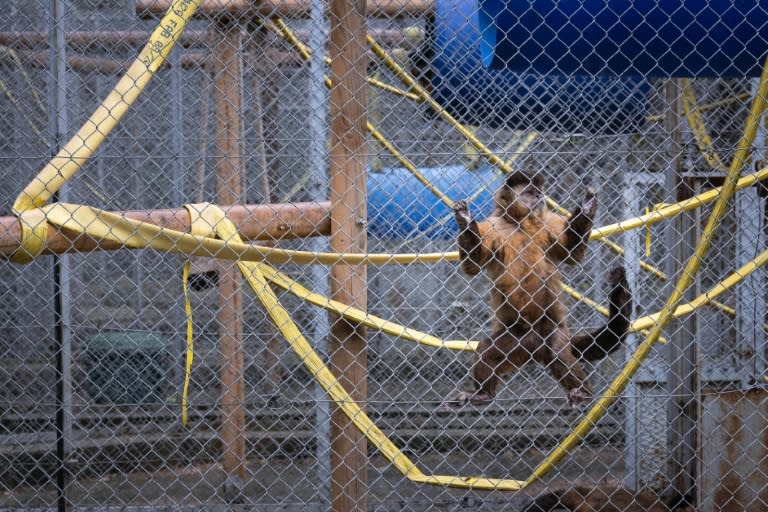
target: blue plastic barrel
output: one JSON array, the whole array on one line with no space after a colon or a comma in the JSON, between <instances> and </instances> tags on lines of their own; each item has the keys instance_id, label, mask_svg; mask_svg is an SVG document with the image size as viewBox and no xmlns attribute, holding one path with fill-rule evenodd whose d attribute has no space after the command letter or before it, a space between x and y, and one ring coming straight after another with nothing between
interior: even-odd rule
<instances>
[{"instance_id":1,"label":"blue plastic barrel","mask_svg":"<svg viewBox=\"0 0 768 512\"><path fill-rule=\"evenodd\" d=\"M523 72L624 76L639 75L646 77L758 77L768 50L768 3L755 0L726 1L722 0L479 0L481 11L479 26L482 33L482 61L491 68Z\"/></svg>"},{"instance_id":2,"label":"blue plastic barrel","mask_svg":"<svg viewBox=\"0 0 768 512\"><path fill-rule=\"evenodd\" d=\"M602 77L551 75L536 73L523 73L485 68L481 58L481 31L478 19L478 4L476 0L436 0L434 25L431 32L433 59L432 92L434 97L453 115L465 123L479 125L558 132L619 133L637 131L647 113L647 100L650 86L643 77ZM530 1L521 1L520 5L531 5Z\"/></svg>"},{"instance_id":3,"label":"blue plastic barrel","mask_svg":"<svg viewBox=\"0 0 768 512\"><path fill-rule=\"evenodd\" d=\"M425 237L435 240L456 238L457 229L452 210L436 197L406 169L392 168L379 172L370 172L368 180L368 234L381 239L400 240L417 237ZM480 189L480 195L471 202L470 209L473 216L483 219L493 211L493 193L502 182L503 177L491 169L469 170L463 166L423 168L419 171L441 191L453 200L459 200L471 197Z\"/></svg>"}]
</instances>

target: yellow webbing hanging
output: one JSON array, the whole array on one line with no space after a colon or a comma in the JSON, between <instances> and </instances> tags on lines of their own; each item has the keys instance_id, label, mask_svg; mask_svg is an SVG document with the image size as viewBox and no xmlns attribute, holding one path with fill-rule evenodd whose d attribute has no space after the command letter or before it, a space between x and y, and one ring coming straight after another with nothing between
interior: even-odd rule
<instances>
[{"instance_id":1,"label":"yellow webbing hanging","mask_svg":"<svg viewBox=\"0 0 768 512\"><path fill-rule=\"evenodd\" d=\"M188 285L191 262L188 258L184 263L182 274L182 284L186 323L186 339L185 362L184 379L182 393L182 412L181 421L183 426L186 427L188 423L188 397L194 353L194 345L192 315L192 309L188 291Z\"/></svg>"},{"instance_id":2,"label":"yellow webbing hanging","mask_svg":"<svg viewBox=\"0 0 768 512\"><path fill-rule=\"evenodd\" d=\"M187 258L183 266L182 277L182 282L186 322L186 343L185 366L184 381L182 393L182 425L186 427L188 420L188 398L189 386L191 378L191 371L194 355L194 345L192 311L188 290L188 284L191 265L191 259ZM213 228L201 213L205 211L208 203L200 204L185 204L184 207L188 212L190 219L190 233L195 236L204 237L214 236Z\"/></svg>"},{"instance_id":3,"label":"yellow webbing hanging","mask_svg":"<svg viewBox=\"0 0 768 512\"><path fill-rule=\"evenodd\" d=\"M301 333L268 284L262 272L267 266L261 263L238 261L237 265L243 276L262 304L274 324L310 373L331 398L360 431L405 477L414 482L453 487L492 490L520 490L523 486L523 482L517 480L435 475L425 475L370 419L362 408L350 396ZM235 226L225 215L222 209L213 205L208 205L194 222L202 222L213 228L219 238L234 243L242 244Z\"/></svg>"}]
</instances>

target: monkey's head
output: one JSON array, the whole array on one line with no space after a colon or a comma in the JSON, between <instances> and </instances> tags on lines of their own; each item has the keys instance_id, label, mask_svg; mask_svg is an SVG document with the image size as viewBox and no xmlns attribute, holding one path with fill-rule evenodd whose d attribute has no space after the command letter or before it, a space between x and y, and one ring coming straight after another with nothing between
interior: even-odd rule
<instances>
[{"instance_id":1,"label":"monkey's head","mask_svg":"<svg viewBox=\"0 0 768 512\"><path fill-rule=\"evenodd\" d=\"M516 171L508 176L495 195L496 215L511 221L519 221L531 214L539 215L544 208L543 179L541 175L522 171Z\"/></svg>"}]
</instances>

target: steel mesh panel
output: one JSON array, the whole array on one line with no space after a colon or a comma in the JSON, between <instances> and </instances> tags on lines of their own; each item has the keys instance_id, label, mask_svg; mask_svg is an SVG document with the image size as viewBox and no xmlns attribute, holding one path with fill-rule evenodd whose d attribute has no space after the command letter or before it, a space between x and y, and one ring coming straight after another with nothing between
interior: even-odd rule
<instances>
[{"instance_id":1,"label":"steel mesh panel","mask_svg":"<svg viewBox=\"0 0 768 512\"><path fill-rule=\"evenodd\" d=\"M27 265L0 261L0 509L52 509L66 500L71 509L276 510L329 510L337 477L331 466L330 400L230 262L194 256L189 290L195 356L189 382L189 423L181 425L187 329L182 280L183 255L93 242L86 252L87 235L67 232L66 255L40 255ZM392 3L371 11L365 28L404 69L510 168L541 172L547 195L571 212L581 204L588 185L599 191L595 227L610 225L720 186L739 145L759 81L752 76L672 78L590 70L574 74L500 70L484 79L475 50L480 37L474 3L442 1ZM331 10L312 20L309 9L275 1L273 11L240 9L222 0L220 7L206 1L150 84L55 200L113 211L154 212L189 229L188 203L271 205L329 200L330 155L352 139L331 137L331 96L321 83L333 66L307 63L267 17L279 14L293 33L317 52L330 51ZM764 269L756 269L713 301L672 322L622 396L567 458L520 493L425 485L408 480L370 442L367 455L367 486L357 504L370 510L522 510L532 496L577 485L660 494L694 489L702 510L760 510L765 507L764 410L766 297ZM365 336L364 409L375 425L425 473L525 480L583 417L590 403L571 409L564 389L541 364L529 363L505 377L491 405L446 409L446 400L471 384L472 354L424 346L369 328ZM0 211L9 236L15 198L92 114L133 62L162 17L161 2L88 0L53 2L9 0L0 19ZM368 230L367 253L426 254L457 250L456 225L451 208L414 179L385 178L410 175L403 162L413 164L455 202L486 186L492 190L469 206L478 221L490 213L499 170L462 133L399 80L398 73L368 51L365 69L372 79L357 98L369 122L401 153L398 157L368 133L363 150L355 154L370 175L366 195L385 198L354 221ZM488 302L492 279L464 274L455 260L428 264L368 265L365 286L366 312L444 340L480 340L489 335L494 313ZM608 237L626 251L622 255L593 239L582 262L561 267L563 282L602 305L608 304L608 270L623 264L633 293L635 319L661 311L712 212L711 202L682 216ZM765 250L765 191L760 184L736 192L685 302L710 290ZM327 341L336 317L275 286L278 299L336 377L349 377L354 367L333 367L342 352ZM645 335L637 333L609 357L583 365L596 398L607 389ZM331 294L329 266L286 263L274 267L322 296ZM328 252L328 234L296 239L288 222L267 242L278 249ZM603 323L604 315L564 293L569 329L576 334ZM761 125L742 176L764 168L765 132ZM460 12L446 38L439 19ZM763 45L759 26L745 48ZM712 70L722 55L699 55ZM665 280L639 266L641 260L667 275ZM727 453L718 450L706 433L723 441ZM66 63L64 74L55 72L56 56ZM68 456L60 461L57 443L64 442ZM533 45L542 27L528 27ZM380 82L402 90L397 94L376 86ZM50 35L61 29L63 48ZM564 48L569 59L581 48ZM235 169L227 183L222 169Z\"/></svg>"}]
</instances>

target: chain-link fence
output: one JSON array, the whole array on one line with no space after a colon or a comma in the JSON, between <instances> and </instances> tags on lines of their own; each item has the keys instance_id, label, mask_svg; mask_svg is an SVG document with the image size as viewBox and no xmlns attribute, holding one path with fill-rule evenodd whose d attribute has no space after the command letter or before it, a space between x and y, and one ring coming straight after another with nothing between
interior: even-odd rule
<instances>
[{"instance_id":1,"label":"chain-link fence","mask_svg":"<svg viewBox=\"0 0 768 512\"><path fill-rule=\"evenodd\" d=\"M766 284L765 130L761 115L768 85L760 75L768 47L768 9L757 2L508 2L497 0L264 1L209 0L167 0L8 0L0 21L0 221L0 386L0 509L360 510L518 510L560 495L565 508L586 500L593 510L646 510L679 494L701 511L768 510ZM593 358L574 341L613 315L612 330L623 331L611 270L623 266L633 302L628 335ZM521 221L498 195L521 170L542 177L548 213ZM466 197L477 221L494 214L496 221L459 231L454 207ZM490 398L477 369L490 360L497 370L514 365ZM590 186L597 192L597 210L586 226L578 212ZM559 251L575 250L592 227L586 256L576 264ZM368 262L310 253L369 253ZM579 366L588 375L580 390L568 382ZM552 367L566 361L566 376L552 377ZM465 273L468 261L485 268L477 276Z\"/></svg>"}]
</instances>

